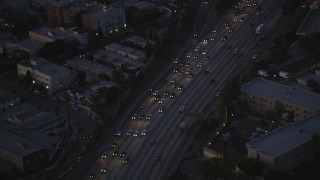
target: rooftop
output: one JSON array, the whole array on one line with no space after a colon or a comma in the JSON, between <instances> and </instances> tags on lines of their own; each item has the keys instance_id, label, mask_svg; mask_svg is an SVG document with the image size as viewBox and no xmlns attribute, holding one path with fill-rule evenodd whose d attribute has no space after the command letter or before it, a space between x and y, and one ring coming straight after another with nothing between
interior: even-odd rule
<instances>
[{"instance_id":1,"label":"rooftop","mask_svg":"<svg viewBox=\"0 0 320 180\"><path fill-rule=\"evenodd\" d=\"M277 83L260 78L256 78L256 79L244 84L241 86L241 90L251 93L277 100L279 100L304 107L313 110L319 110L320 108L320 95L300 88L287 86Z\"/></svg>"},{"instance_id":2,"label":"rooftop","mask_svg":"<svg viewBox=\"0 0 320 180\"><path fill-rule=\"evenodd\" d=\"M60 74L63 70L64 71L66 72L70 70L62 66L52 63L48 61L43 58L38 57L35 59L30 60L32 61L23 61L18 64L32 68L34 70L38 70L38 71L43 73L46 74L53 76L59 76L59 72Z\"/></svg>"},{"instance_id":3,"label":"rooftop","mask_svg":"<svg viewBox=\"0 0 320 180\"><path fill-rule=\"evenodd\" d=\"M7 102L18 97L19 97L19 96L15 94L10 92L3 89L0 89L0 104L3 103Z\"/></svg>"},{"instance_id":4,"label":"rooftop","mask_svg":"<svg viewBox=\"0 0 320 180\"><path fill-rule=\"evenodd\" d=\"M252 141L246 144L251 148L257 149L263 153L269 155L273 157L277 157L282 154L287 152L311 140L312 136L316 133L320 133L320 113L316 114L296 123L292 124L288 124L273 131Z\"/></svg>"},{"instance_id":5,"label":"rooftop","mask_svg":"<svg viewBox=\"0 0 320 180\"><path fill-rule=\"evenodd\" d=\"M296 33L298 35L306 35L311 34L317 32L319 32L320 26L320 10L318 9L316 10L310 10L301 24Z\"/></svg>"},{"instance_id":6,"label":"rooftop","mask_svg":"<svg viewBox=\"0 0 320 180\"><path fill-rule=\"evenodd\" d=\"M4 131L0 131L0 148L6 150L6 151L14 154L21 157L25 156L39 150L43 149L42 147L37 145L18 136L8 132Z\"/></svg>"}]
</instances>

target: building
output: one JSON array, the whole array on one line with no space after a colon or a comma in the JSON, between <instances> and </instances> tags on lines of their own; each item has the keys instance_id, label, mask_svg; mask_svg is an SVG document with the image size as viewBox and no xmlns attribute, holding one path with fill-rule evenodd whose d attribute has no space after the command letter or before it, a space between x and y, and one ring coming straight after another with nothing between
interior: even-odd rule
<instances>
[{"instance_id":1,"label":"building","mask_svg":"<svg viewBox=\"0 0 320 180\"><path fill-rule=\"evenodd\" d=\"M82 14L82 23L84 28L95 31L101 31L103 35L104 36L108 36L107 35L112 33L121 31L126 25L125 15L125 11L121 8L114 7L112 6L108 6L100 4L96 4L95 6L91 6L87 11Z\"/></svg>"},{"instance_id":2,"label":"building","mask_svg":"<svg viewBox=\"0 0 320 180\"><path fill-rule=\"evenodd\" d=\"M0 112L3 112L8 110L9 109L10 109L15 105L20 103L20 97L15 94L12 93L8 91L1 89L0 90Z\"/></svg>"},{"instance_id":3,"label":"building","mask_svg":"<svg viewBox=\"0 0 320 180\"><path fill-rule=\"evenodd\" d=\"M251 158L258 159L266 165L267 167L278 170L289 170L296 167L309 160L313 158L313 149L315 144L320 142L311 141L314 135L320 136L320 113L316 114L296 123L291 123L277 129L271 132L252 141L247 143L248 157Z\"/></svg>"},{"instance_id":4,"label":"building","mask_svg":"<svg viewBox=\"0 0 320 180\"><path fill-rule=\"evenodd\" d=\"M74 20L76 16L86 9L85 5L84 7L85 1L83 0L76 0L72 1L68 0L63 0L59 1L55 1L50 3L46 3L43 7L46 16L46 20L50 23L61 26L62 25L71 25L75 24Z\"/></svg>"},{"instance_id":5,"label":"building","mask_svg":"<svg viewBox=\"0 0 320 180\"><path fill-rule=\"evenodd\" d=\"M126 45L131 45L136 47L144 49L147 48L148 45L153 48L154 47L156 46L156 42L152 40L147 39L137 36L134 36L130 37L124 40L123 43L128 44Z\"/></svg>"},{"instance_id":6,"label":"building","mask_svg":"<svg viewBox=\"0 0 320 180\"><path fill-rule=\"evenodd\" d=\"M4 131L0 131L0 158L13 164L19 172L24 173L32 172L33 170L40 169L46 165L47 165L48 161L48 155L46 149L29 141L22 138L14 134Z\"/></svg>"},{"instance_id":7,"label":"building","mask_svg":"<svg viewBox=\"0 0 320 180\"><path fill-rule=\"evenodd\" d=\"M39 28L32 30L29 31L29 38L43 43L52 42L59 39L62 40L78 40L80 44L85 45L88 43L88 33L84 33L78 32L73 29L68 30L61 27L57 28L59 29L54 29L47 27L42 27L40 28Z\"/></svg>"},{"instance_id":8,"label":"building","mask_svg":"<svg viewBox=\"0 0 320 180\"><path fill-rule=\"evenodd\" d=\"M95 62L93 62L87 59L78 57L75 57L75 58L68 60L67 63L68 66L73 69L85 72L87 75L87 79L89 74L93 75L97 77L101 74L105 74L111 78L112 78L112 73L113 71L114 70L109 67L107 67Z\"/></svg>"},{"instance_id":9,"label":"building","mask_svg":"<svg viewBox=\"0 0 320 180\"><path fill-rule=\"evenodd\" d=\"M37 59L33 59L26 61L21 62L17 64L18 74L19 77L23 77L26 76L27 72L29 71L34 81L34 83L39 83L44 85L50 94L51 93L56 92L62 89L69 87L71 80L71 73L69 69L59 65L50 62L45 60L45 59L38 57Z\"/></svg>"},{"instance_id":10,"label":"building","mask_svg":"<svg viewBox=\"0 0 320 180\"><path fill-rule=\"evenodd\" d=\"M95 59L98 59L104 63L110 64L114 67L116 68L120 68L126 72L130 73L133 72L142 71L140 70L144 69L145 65L144 63L127 58L129 57L123 56L122 56L114 52L109 52L105 50L101 49L100 49L96 51L94 55Z\"/></svg>"},{"instance_id":11,"label":"building","mask_svg":"<svg viewBox=\"0 0 320 180\"><path fill-rule=\"evenodd\" d=\"M126 57L129 59L137 61L144 62L146 59L146 53L142 51L135 49L129 47L123 46L121 44L113 43L112 43L105 46L106 51L110 52L115 53L121 56Z\"/></svg>"},{"instance_id":12,"label":"building","mask_svg":"<svg viewBox=\"0 0 320 180\"><path fill-rule=\"evenodd\" d=\"M260 113L265 113L269 111L274 109L277 103L280 103L284 107L286 111L294 111L294 120L297 121L304 119L320 110L320 95L297 87L291 87L270 81L260 78L255 79L242 85L241 88L241 95L243 100L247 101L250 107L254 110Z\"/></svg>"},{"instance_id":13,"label":"building","mask_svg":"<svg viewBox=\"0 0 320 180\"><path fill-rule=\"evenodd\" d=\"M32 56L37 55L39 51L44 45L44 44L45 43L41 42L31 39L25 39L15 43L6 43L6 48L9 50L14 50L16 49L24 51L28 53Z\"/></svg>"}]
</instances>

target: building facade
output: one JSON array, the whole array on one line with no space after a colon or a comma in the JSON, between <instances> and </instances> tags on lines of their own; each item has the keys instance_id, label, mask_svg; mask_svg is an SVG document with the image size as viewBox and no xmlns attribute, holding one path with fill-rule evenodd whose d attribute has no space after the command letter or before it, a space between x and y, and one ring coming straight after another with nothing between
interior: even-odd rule
<instances>
[{"instance_id":1,"label":"building facade","mask_svg":"<svg viewBox=\"0 0 320 180\"><path fill-rule=\"evenodd\" d=\"M0 158L13 164L19 172L24 173L33 172L34 170L41 169L46 165L48 164L48 155L46 149L22 138L14 134L4 131L0 131Z\"/></svg>"},{"instance_id":2,"label":"building facade","mask_svg":"<svg viewBox=\"0 0 320 180\"><path fill-rule=\"evenodd\" d=\"M247 143L248 157L251 158L257 159L264 163L268 168L287 171L292 169L310 160L315 156L313 150L315 146L319 146L320 141L314 141L314 137L319 137L320 133L320 120L319 122L320 114L318 113L316 114L296 123L291 123L277 129L271 132L252 141Z\"/></svg>"},{"instance_id":3,"label":"building facade","mask_svg":"<svg viewBox=\"0 0 320 180\"><path fill-rule=\"evenodd\" d=\"M320 95L306 90L295 87L291 87L270 81L261 78L257 78L241 86L241 92L242 100L245 100L249 105L251 109L256 111L260 113L266 113L273 110L277 104L283 106L286 112L294 112L294 120L297 121L304 119L320 110Z\"/></svg>"},{"instance_id":4,"label":"building facade","mask_svg":"<svg viewBox=\"0 0 320 180\"><path fill-rule=\"evenodd\" d=\"M68 88L71 82L71 73L69 69L50 62L45 60L42 58L36 58L38 59L33 59L29 61L24 61L20 63L17 64L18 74L19 77L23 77L26 76L27 72L29 71L34 81L34 83L39 83L44 85L48 91L50 93L58 91L58 90Z\"/></svg>"},{"instance_id":5,"label":"building facade","mask_svg":"<svg viewBox=\"0 0 320 180\"><path fill-rule=\"evenodd\" d=\"M125 16L125 11L121 8L120 8L98 4L98 5L94 6L97 8L91 8L93 9L87 11L82 14L82 23L84 28L91 30L97 31L101 30L103 34L103 36L106 36L115 32L120 32L124 28L126 23Z\"/></svg>"}]
</instances>

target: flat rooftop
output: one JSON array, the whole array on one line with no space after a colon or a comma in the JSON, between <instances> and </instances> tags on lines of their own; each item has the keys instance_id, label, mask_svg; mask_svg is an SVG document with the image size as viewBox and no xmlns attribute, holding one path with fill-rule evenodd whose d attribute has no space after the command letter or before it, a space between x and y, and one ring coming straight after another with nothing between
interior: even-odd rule
<instances>
[{"instance_id":1,"label":"flat rooftop","mask_svg":"<svg viewBox=\"0 0 320 180\"><path fill-rule=\"evenodd\" d=\"M23 157L32 153L43 149L42 147L37 145L18 136L14 134L4 131L0 131L0 148L6 151L21 157Z\"/></svg>"},{"instance_id":2,"label":"flat rooftop","mask_svg":"<svg viewBox=\"0 0 320 180\"><path fill-rule=\"evenodd\" d=\"M0 104L3 103L7 102L18 97L19 97L19 96L15 94L0 88Z\"/></svg>"},{"instance_id":3,"label":"flat rooftop","mask_svg":"<svg viewBox=\"0 0 320 180\"><path fill-rule=\"evenodd\" d=\"M273 157L277 157L311 140L312 136L316 133L320 133L320 113L316 114L296 123L292 124L288 124L277 129L248 143L247 144L249 148L257 149L263 153L269 155Z\"/></svg>"},{"instance_id":4,"label":"flat rooftop","mask_svg":"<svg viewBox=\"0 0 320 180\"><path fill-rule=\"evenodd\" d=\"M320 109L320 95L297 87L290 87L261 78L257 78L241 86L241 90L246 92L251 93L270 98L270 99L279 100L290 103L298 105L315 111Z\"/></svg>"}]
</instances>

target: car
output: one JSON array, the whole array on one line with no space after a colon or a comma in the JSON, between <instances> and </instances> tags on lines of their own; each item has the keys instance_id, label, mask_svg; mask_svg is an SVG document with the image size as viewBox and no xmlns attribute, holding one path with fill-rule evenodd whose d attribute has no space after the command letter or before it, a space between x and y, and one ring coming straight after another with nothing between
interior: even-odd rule
<instances>
[{"instance_id":1,"label":"car","mask_svg":"<svg viewBox=\"0 0 320 180\"><path fill-rule=\"evenodd\" d=\"M141 107L139 108L144 109L146 105L146 104L143 104L139 106Z\"/></svg>"},{"instance_id":2,"label":"car","mask_svg":"<svg viewBox=\"0 0 320 180\"><path fill-rule=\"evenodd\" d=\"M157 96L159 92L160 91L156 90L153 92L153 96Z\"/></svg>"},{"instance_id":3,"label":"car","mask_svg":"<svg viewBox=\"0 0 320 180\"><path fill-rule=\"evenodd\" d=\"M169 90L166 90L163 94L164 96L168 96L169 94Z\"/></svg>"},{"instance_id":4,"label":"car","mask_svg":"<svg viewBox=\"0 0 320 180\"><path fill-rule=\"evenodd\" d=\"M186 67L190 67L190 63L186 63L185 65Z\"/></svg>"},{"instance_id":5,"label":"car","mask_svg":"<svg viewBox=\"0 0 320 180\"><path fill-rule=\"evenodd\" d=\"M243 22L244 20L243 16L242 18L239 19L240 22Z\"/></svg>"},{"instance_id":6,"label":"car","mask_svg":"<svg viewBox=\"0 0 320 180\"><path fill-rule=\"evenodd\" d=\"M198 57L198 55L196 55L192 58L197 59Z\"/></svg>"},{"instance_id":7,"label":"car","mask_svg":"<svg viewBox=\"0 0 320 180\"><path fill-rule=\"evenodd\" d=\"M175 79L173 79L169 82L174 83L175 83Z\"/></svg>"},{"instance_id":8,"label":"car","mask_svg":"<svg viewBox=\"0 0 320 180\"><path fill-rule=\"evenodd\" d=\"M116 136L120 137L123 133L121 130L118 130L116 134Z\"/></svg>"},{"instance_id":9,"label":"car","mask_svg":"<svg viewBox=\"0 0 320 180\"><path fill-rule=\"evenodd\" d=\"M113 148L115 148L117 145L116 141L115 143L114 141L111 146Z\"/></svg>"},{"instance_id":10,"label":"car","mask_svg":"<svg viewBox=\"0 0 320 180\"><path fill-rule=\"evenodd\" d=\"M119 150L118 152L117 150L113 152L113 156L118 156L119 154Z\"/></svg>"},{"instance_id":11,"label":"car","mask_svg":"<svg viewBox=\"0 0 320 180\"><path fill-rule=\"evenodd\" d=\"M204 3L207 4L208 4L208 0L205 0Z\"/></svg>"},{"instance_id":12,"label":"car","mask_svg":"<svg viewBox=\"0 0 320 180\"><path fill-rule=\"evenodd\" d=\"M136 137L140 134L139 130L136 130L133 134L134 137Z\"/></svg>"},{"instance_id":13,"label":"car","mask_svg":"<svg viewBox=\"0 0 320 180\"><path fill-rule=\"evenodd\" d=\"M174 98L175 97L175 93L171 93L170 96L170 98Z\"/></svg>"},{"instance_id":14,"label":"car","mask_svg":"<svg viewBox=\"0 0 320 180\"><path fill-rule=\"evenodd\" d=\"M202 63L200 63L196 66L199 68L202 67Z\"/></svg>"},{"instance_id":15,"label":"car","mask_svg":"<svg viewBox=\"0 0 320 180\"><path fill-rule=\"evenodd\" d=\"M205 59L205 60L209 60L210 58L210 56L206 56Z\"/></svg>"},{"instance_id":16,"label":"car","mask_svg":"<svg viewBox=\"0 0 320 180\"><path fill-rule=\"evenodd\" d=\"M180 77L183 73L183 70L182 70L178 72L178 74Z\"/></svg>"},{"instance_id":17,"label":"car","mask_svg":"<svg viewBox=\"0 0 320 180\"><path fill-rule=\"evenodd\" d=\"M179 112L183 113L185 111L186 107L184 106L180 106L179 111Z\"/></svg>"},{"instance_id":18,"label":"car","mask_svg":"<svg viewBox=\"0 0 320 180\"><path fill-rule=\"evenodd\" d=\"M203 42L208 42L208 40L209 39L205 38L204 37Z\"/></svg>"},{"instance_id":19,"label":"car","mask_svg":"<svg viewBox=\"0 0 320 180\"><path fill-rule=\"evenodd\" d=\"M159 113L163 113L164 109L164 107L162 107L159 109Z\"/></svg>"},{"instance_id":20,"label":"car","mask_svg":"<svg viewBox=\"0 0 320 180\"><path fill-rule=\"evenodd\" d=\"M148 120L150 120L152 117L152 115L147 115L145 119Z\"/></svg>"},{"instance_id":21,"label":"car","mask_svg":"<svg viewBox=\"0 0 320 180\"><path fill-rule=\"evenodd\" d=\"M194 33L193 37L197 38L198 36L198 34L196 33Z\"/></svg>"},{"instance_id":22,"label":"car","mask_svg":"<svg viewBox=\"0 0 320 180\"><path fill-rule=\"evenodd\" d=\"M210 73L210 72L206 70L204 73L206 75Z\"/></svg>"},{"instance_id":23,"label":"car","mask_svg":"<svg viewBox=\"0 0 320 180\"><path fill-rule=\"evenodd\" d=\"M180 86L179 85L177 89L179 90L182 90L183 88L183 86L181 85Z\"/></svg>"},{"instance_id":24,"label":"car","mask_svg":"<svg viewBox=\"0 0 320 180\"><path fill-rule=\"evenodd\" d=\"M254 54L256 55L253 55L253 59L257 59L258 58L258 54Z\"/></svg>"},{"instance_id":25,"label":"car","mask_svg":"<svg viewBox=\"0 0 320 180\"><path fill-rule=\"evenodd\" d=\"M120 157L125 157L126 156L126 152L121 152Z\"/></svg>"},{"instance_id":26,"label":"car","mask_svg":"<svg viewBox=\"0 0 320 180\"><path fill-rule=\"evenodd\" d=\"M220 91L218 91L215 96L218 97L220 97L222 92Z\"/></svg>"},{"instance_id":27,"label":"car","mask_svg":"<svg viewBox=\"0 0 320 180\"><path fill-rule=\"evenodd\" d=\"M151 93L152 92L154 91L154 87L153 89L152 87L148 89Z\"/></svg>"},{"instance_id":28,"label":"car","mask_svg":"<svg viewBox=\"0 0 320 180\"><path fill-rule=\"evenodd\" d=\"M200 124L201 120L200 122L200 119L196 119L192 122L195 124Z\"/></svg>"},{"instance_id":29,"label":"car","mask_svg":"<svg viewBox=\"0 0 320 180\"><path fill-rule=\"evenodd\" d=\"M160 104L162 104L163 103L165 99L163 98L162 98L157 102Z\"/></svg>"},{"instance_id":30,"label":"car","mask_svg":"<svg viewBox=\"0 0 320 180\"><path fill-rule=\"evenodd\" d=\"M147 129L143 129L145 130L142 130L141 135L144 136L146 135L148 130Z\"/></svg>"},{"instance_id":31,"label":"car","mask_svg":"<svg viewBox=\"0 0 320 180\"><path fill-rule=\"evenodd\" d=\"M204 55L206 55L208 52L208 50L205 50L201 53Z\"/></svg>"},{"instance_id":32,"label":"car","mask_svg":"<svg viewBox=\"0 0 320 180\"><path fill-rule=\"evenodd\" d=\"M188 77L191 78L195 75L191 73L190 72Z\"/></svg>"},{"instance_id":33,"label":"car","mask_svg":"<svg viewBox=\"0 0 320 180\"><path fill-rule=\"evenodd\" d=\"M102 154L101 158L104 159L108 158L107 157L108 152L106 151Z\"/></svg>"},{"instance_id":34,"label":"car","mask_svg":"<svg viewBox=\"0 0 320 180\"><path fill-rule=\"evenodd\" d=\"M145 118L145 114L140 114L139 117L140 120Z\"/></svg>"},{"instance_id":35,"label":"car","mask_svg":"<svg viewBox=\"0 0 320 180\"><path fill-rule=\"evenodd\" d=\"M89 175L89 179L94 179L94 173L92 173Z\"/></svg>"},{"instance_id":36,"label":"car","mask_svg":"<svg viewBox=\"0 0 320 180\"><path fill-rule=\"evenodd\" d=\"M179 59L176 58L173 62L174 64L178 64L179 63Z\"/></svg>"},{"instance_id":37,"label":"car","mask_svg":"<svg viewBox=\"0 0 320 180\"><path fill-rule=\"evenodd\" d=\"M182 62L178 65L181 67L185 66L185 64L186 63Z\"/></svg>"},{"instance_id":38,"label":"car","mask_svg":"<svg viewBox=\"0 0 320 180\"><path fill-rule=\"evenodd\" d=\"M175 88L179 86L177 83L174 83L173 86Z\"/></svg>"},{"instance_id":39,"label":"car","mask_svg":"<svg viewBox=\"0 0 320 180\"><path fill-rule=\"evenodd\" d=\"M222 39L222 41L225 41L227 38L227 36L223 36Z\"/></svg>"},{"instance_id":40,"label":"car","mask_svg":"<svg viewBox=\"0 0 320 180\"><path fill-rule=\"evenodd\" d=\"M100 172L103 174L106 173L107 169L106 171L106 167L103 167Z\"/></svg>"},{"instance_id":41,"label":"car","mask_svg":"<svg viewBox=\"0 0 320 180\"><path fill-rule=\"evenodd\" d=\"M161 159L161 155L158 155L153 158L157 161L159 161Z\"/></svg>"},{"instance_id":42,"label":"car","mask_svg":"<svg viewBox=\"0 0 320 180\"><path fill-rule=\"evenodd\" d=\"M212 32L215 33L218 31L215 29L214 28Z\"/></svg>"},{"instance_id":43,"label":"car","mask_svg":"<svg viewBox=\"0 0 320 180\"><path fill-rule=\"evenodd\" d=\"M93 136L89 134L85 134L87 135L84 135L84 139L91 139L92 137Z\"/></svg>"},{"instance_id":44,"label":"car","mask_svg":"<svg viewBox=\"0 0 320 180\"><path fill-rule=\"evenodd\" d=\"M235 48L237 49L234 49L233 53L234 51L234 54L238 54L239 53L239 49Z\"/></svg>"},{"instance_id":45,"label":"car","mask_svg":"<svg viewBox=\"0 0 320 180\"><path fill-rule=\"evenodd\" d=\"M133 120L137 118L137 114L134 114L131 118L132 120L133 118Z\"/></svg>"},{"instance_id":46,"label":"car","mask_svg":"<svg viewBox=\"0 0 320 180\"><path fill-rule=\"evenodd\" d=\"M156 139L152 139L150 142L151 145L154 145L156 143Z\"/></svg>"},{"instance_id":47,"label":"car","mask_svg":"<svg viewBox=\"0 0 320 180\"><path fill-rule=\"evenodd\" d=\"M231 33L233 32L233 29L229 29L228 32Z\"/></svg>"},{"instance_id":48,"label":"car","mask_svg":"<svg viewBox=\"0 0 320 180\"><path fill-rule=\"evenodd\" d=\"M192 54L193 53L189 53L185 56L188 58L190 58Z\"/></svg>"},{"instance_id":49,"label":"car","mask_svg":"<svg viewBox=\"0 0 320 180\"><path fill-rule=\"evenodd\" d=\"M133 130L131 129L127 131L129 132L126 133L127 136L131 136L133 134Z\"/></svg>"},{"instance_id":50,"label":"car","mask_svg":"<svg viewBox=\"0 0 320 180\"><path fill-rule=\"evenodd\" d=\"M215 40L215 37L211 37L210 40L213 41Z\"/></svg>"},{"instance_id":51,"label":"car","mask_svg":"<svg viewBox=\"0 0 320 180\"><path fill-rule=\"evenodd\" d=\"M160 96L156 96L155 99L157 101L161 100L160 99Z\"/></svg>"},{"instance_id":52,"label":"car","mask_svg":"<svg viewBox=\"0 0 320 180\"><path fill-rule=\"evenodd\" d=\"M126 158L124 159L123 159L122 163L125 164L127 164L129 160L130 159Z\"/></svg>"},{"instance_id":53,"label":"car","mask_svg":"<svg viewBox=\"0 0 320 180\"><path fill-rule=\"evenodd\" d=\"M78 156L77 158L77 162L80 162L81 161L83 157L82 156Z\"/></svg>"}]
</instances>

